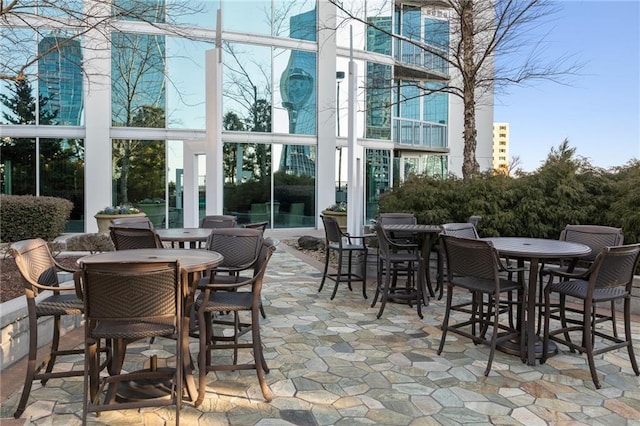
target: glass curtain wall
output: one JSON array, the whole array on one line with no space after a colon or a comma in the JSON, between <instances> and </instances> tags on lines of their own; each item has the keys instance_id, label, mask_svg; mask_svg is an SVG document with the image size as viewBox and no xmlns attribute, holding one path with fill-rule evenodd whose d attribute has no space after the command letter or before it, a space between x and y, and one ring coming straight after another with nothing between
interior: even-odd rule
<instances>
[{"instance_id":1,"label":"glass curtain wall","mask_svg":"<svg viewBox=\"0 0 640 426\"><path fill-rule=\"evenodd\" d=\"M37 35L32 29L0 28L0 55L3 61L2 70L16 70L34 58L38 58L33 65L26 68L22 77L12 81L7 80L0 83L0 124L18 125L65 126L82 126L83 96L83 87L81 66L82 56L81 38L75 38L72 32L42 29ZM84 229L85 214L84 209L84 140L67 138L50 139L44 138L20 138L2 137L0 141L0 193L10 195L52 196L67 199L73 203L70 219L65 226L65 232L78 232ZM47 8L40 8L37 12L47 14Z\"/></svg>"}]
</instances>

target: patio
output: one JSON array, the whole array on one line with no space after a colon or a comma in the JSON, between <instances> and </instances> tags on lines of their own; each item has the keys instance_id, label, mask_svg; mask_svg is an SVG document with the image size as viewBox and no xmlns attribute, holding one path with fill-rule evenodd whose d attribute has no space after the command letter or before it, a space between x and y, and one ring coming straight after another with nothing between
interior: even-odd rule
<instances>
[{"instance_id":1,"label":"patio","mask_svg":"<svg viewBox=\"0 0 640 426\"><path fill-rule=\"evenodd\" d=\"M334 300L329 300L329 291L317 292L321 276L321 264L281 243L270 262L263 296L267 319L261 322L265 356L272 371L266 376L275 399L265 404L254 371L208 373L208 396L197 410L187 402L181 412L182 424L221 425L337 425L370 424L400 425L457 424L595 424L618 425L640 422L640 378L632 373L626 350L610 352L596 359L603 386L597 391L591 380L585 356L571 353L564 347L544 365L528 366L517 357L498 352L489 378L483 376L488 349L451 334L441 357L436 354L444 306L444 301L433 301L424 309L425 319L420 321L413 307L389 303L381 319L376 319L377 307L370 308L370 299L364 301L357 285L352 293L343 285ZM1 424L81 424L82 378L52 379L44 388L35 382L29 405L22 418L15 421L12 416L23 381L23 362L2 371L2 402L0 420ZM174 415L171 408L118 411L89 416L91 424L172 424ZM151 348L162 358L166 341L158 338ZM636 316L633 328L634 340L640 343L640 321ZM80 341L83 330L75 330L70 337ZM197 341L191 340L192 354L197 350ZM130 361L125 367L131 369L141 367ZM375 288L370 280L368 294L372 296ZM82 368L82 358L77 358L75 368Z\"/></svg>"}]
</instances>

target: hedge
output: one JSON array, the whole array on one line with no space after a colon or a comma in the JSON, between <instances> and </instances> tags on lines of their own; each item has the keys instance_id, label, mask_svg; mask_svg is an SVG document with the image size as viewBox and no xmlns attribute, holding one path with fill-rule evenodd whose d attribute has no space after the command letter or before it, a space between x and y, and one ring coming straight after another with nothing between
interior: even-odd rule
<instances>
[{"instance_id":1,"label":"hedge","mask_svg":"<svg viewBox=\"0 0 640 426\"><path fill-rule=\"evenodd\" d=\"M0 199L0 242L11 242L33 238L41 238L49 242L64 232L65 224L69 218L74 204L70 201L62 198L42 196L38 197L32 196L24 196L2 195Z\"/></svg>"}]
</instances>

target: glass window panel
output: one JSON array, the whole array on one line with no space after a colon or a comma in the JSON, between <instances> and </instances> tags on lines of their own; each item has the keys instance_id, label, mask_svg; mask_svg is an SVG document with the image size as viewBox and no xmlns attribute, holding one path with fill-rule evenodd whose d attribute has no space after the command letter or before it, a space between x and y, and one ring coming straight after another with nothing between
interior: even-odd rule
<instances>
[{"instance_id":1,"label":"glass window panel","mask_svg":"<svg viewBox=\"0 0 640 426\"><path fill-rule=\"evenodd\" d=\"M274 112L274 132L279 133L301 134L316 135L317 107L316 53L305 51L274 49L274 101L275 105Z\"/></svg>"},{"instance_id":2,"label":"glass window panel","mask_svg":"<svg viewBox=\"0 0 640 426\"><path fill-rule=\"evenodd\" d=\"M35 2L38 15L56 18L76 18L83 19L83 14L84 10L83 5L83 0L54 0L56 1L39 2Z\"/></svg>"},{"instance_id":3,"label":"glass window panel","mask_svg":"<svg viewBox=\"0 0 640 426\"><path fill-rule=\"evenodd\" d=\"M166 6L165 0L114 0L112 8L112 15L118 19L144 21L157 23L161 23L165 22Z\"/></svg>"},{"instance_id":4,"label":"glass window panel","mask_svg":"<svg viewBox=\"0 0 640 426\"><path fill-rule=\"evenodd\" d=\"M365 12L361 2L342 2L350 15L341 10L337 11L336 23L337 27L336 32L336 42L338 46L349 48L352 40L354 49L365 50L366 29ZM358 19L349 18L349 16L353 16Z\"/></svg>"},{"instance_id":5,"label":"glass window panel","mask_svg":"<svg viewBox=\"0 0 640 426\"><path fill-rule=\"evenodd\" d=\"M148 127L165 128L165 97L166 89L164 76L166 53L164 36L118 33L112 33L112 120L114 126Z\"/></svg>"},{"instance_id":6,"label":"glass window panel","mask_svg":"<svg viewBox=\"0 0 640 426\"><path fill-rule=\"evenodd\" d=\"M392 70L391 66L368 62L366 73L367 79L366 106L367 110L366 117L366 138L390 140L391 136L391 103Z\"/></svg>"},{"instance_id":7,"label":"glass window panel","mask_svg":"<svg viewBox=\"0 0 640 426\"><path fill-rule=\"evenodd\" d=\"M274 145L274 164L278 164L278 168L274 172L274 203L275 224L275 228L315 227L315 182L316 160L316 146L290 145Z\"/></svg>"},{"instance_id":8,"label":"glass window panel","mask_svg":"<svg viewBox=\"0 0 640 426\"><path fill-rule=\"evenodd\" d=\"M391 55L392 38L388 33L392 33L392 7L393 3L386 0L368 0L366 3L367 22L375 27L367 26L367 50L387 55Z\"/></svg>"},{"instance_id":9,"label":"glass window panel","mask_svg":"<svg viewBox=\"0 0 640 426\"><path fill-rule=\"evenodd\" d=\"M336 203L347 202L347 194L348 172L348 147L336 147L336 163L335 167L336 173Z\"/></svg>"},{"instance_id":10,"label":"glass window panel","mask_svg":"<svg viewBox=\"0 0 640 426\"><path fill-rule=\"evenodd\" d=\"M65 227L65 232L83 232L85 223L84 198L84 141L80 139L39 139L40 164L40 182L39 195L63 198L71 201L73 205L70 218Z\"/></svg>"},{"instance_id":11,"label":"glass window panel","mask_svg":"<svg viewBox=\"0 0 640 426\"><path fill-rule=\"evenodd\" d=\"M171 37L167 37L167 78L169 83L167 87L167 103L168 107L167 124L169 128L205 129L205 77L205 52L215 47L213 43Z\"/></svg>"},{"instance_id":12,"label":"glass window panel","mask_svg":"<svg viewBox=\"0 0 640 426\"><path fill-rule=\"evenodd\" d=\"M71 126L78 126L82 124L83 100L82 51L80 38L73 34L60 31L54 31L43 36L38 43L38 62L39 78L38 82L39 96L39 124L45 124Z\"/></svg>"},{"instance_id":13,"label":"glass window panel","mask_svg":"<svg viewBox=\"0 0 640 426\"><path fill-rule=\"evenodd\" d=\"M420 119L420 95L418 87L416 85L409 83L403 83L400 88L400 112L402 118L418 120Z\"/></svg>"},{"instance_id":14,"label":"glass window panel","mask_svg":"<svg viewBox=\"0 0 640 426\"><path fill-rule=\"evenodd\" d=\"M258 132L271 132L272 97L271 88L271 48L230 43L225 45L223 80L223 119L226 130L238 130Z\"/></svg>"},{"instance_id":15,"label":"glass window panel","mask_svg":"<svg viewBox=\"0 0 640 426\"><path fill-rule=\"evenodd\" d=\"M36 124L36 94L29 78L25 77L14 82L9 81L4 82L2 91L0 93L0 102L2 114L1 124Z\"/></svg>"},{"instance_id":16,"label":"glass window panel","mask_svg":"<svg viewBox=\"0 0 640 426\"><path fill-rule=\"evenodd\" d=\"M380 194L384 193L389 189L391 184L390 154L390 150L384 150L366 149L366 166L365 170L366 188L366 220L375 219L378 214L378 202Z\"/></svg>"},{"instance_id":17,"label":"glass window panel","mask_svg":"<svg viewBox=\"0 0 640 426\"><path fill-rule=\"evenodd\" d=\"M253 33L271 35L272 11L272 7L271 0L248 0L244 1L230 0L224 0L222 4L223 17L222 22L225 31L234 31L244 33Z\"/></svg>"},{"instance_id":18,"label":"glass window panel","mask_svg":"<svg viewBox=\"0 0 640 426\"><path fill-rule=\"evenodd\" d=\"M183 141L167 141L167 151L168 173L167 177L168 183L168 197L169 207L168 211L169 217L169 228L178 228L183 227L184 219L184 188Z\"/></svg>"},{"instance_id":19,"label":"glass window panel","mask_svg":"<svg viewBox=\"0 0 640 426\"><path fill-rule=\"evenodd\" d=\"M274 12L273 35L283 37L312 41L316 41L316 27L317 19L316 4L315 0L274 0Z\"/></svg>"},{"instance_id":20,"label":"glass window panel","mask_svg":"<svg viewBox=\"0 0 640 426\"><path fill-rule=\"evenodd\" d=\"M139 207L144 211L157 228L164 227L165 213L166 164L165 141L154 141L125 139L123 140L113 140L112 151L113 171L113 202L119 204L131 204ZM147 204L153 204L152 206L146 207Z\"/></svg>"},{"instance_id":21,"label":"glass window panel","mask_svg":"<svg viewBox=\"0 0 640 426\"><path fill-rule=\"evenodd\" d=\"M447 124L448 120L448 93L432 93L423 97L424 103L424 120L441 124ZM426 87L433 90L437 90L443 87L443 85L439 83L427 83Z\"/></svg>"},{"instance_id":22,"label":"glass window panel","mask_svg":"<svg viewBox=\"0 0 640 426\"><path fill-rule=\"evenodd\" d=\"M167 21L173 24L195 26L205 28L217 28L217 11L220 7L220 0L205 0L201 1L187 0L169 0L167 3Z\"/></svg>"},{"instance_id":23,"label":"glass window panel","mask_svg":"<svg viewBox=\"0 0 640 426\"><path fill-rule=\"evenodd\" d=\"M30 139L8 138L0 138L0 159L1 193L8 195L36 195L36 162L35 139Z\"/></svg>"},{"instance_id":24,"label":"glass window panel","mask_svg":"<svg viewBox=\"0 0 640 426\"><path fill-rule=\"evenodd\" d=\"M224 198L224 214L237 215L239 224L266 221L272 223L271 218L271 175L272 159L271 145L262 144L234 143L225 143L223 147ZM278 207L274 204L274 213L278 215Z\"/></svg>"},{"instance_id":25,"label":"glass window panel","mask_svg":"<svg viewBox=\"0 0 640 426\"><path fill-rule=\"evenodd\" d=\"M36 70L35 66L24 68L26 64L33 62L36 58L36 34L31 28L5 27L0 27L0 59L0 74L15 77L22 72L33 81L35 81ZM4 80L0 86L0 93L6 93L6 83Z\"/></svg>"}]
</instances>

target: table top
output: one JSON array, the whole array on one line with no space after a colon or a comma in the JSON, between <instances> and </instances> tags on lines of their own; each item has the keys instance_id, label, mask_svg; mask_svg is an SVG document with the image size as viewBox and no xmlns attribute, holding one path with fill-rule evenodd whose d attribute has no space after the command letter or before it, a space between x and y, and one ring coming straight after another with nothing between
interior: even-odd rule
<instances>
[{"instance_id":1,"label":"table top","mask_svg":"<svg viewBox=\"0 0 640 426\"><path fill-rule=\"evenodd\" d=\"M181 269L188 273L201 271L213 268L220 264L224 257L218 252L208 250L192 249L188 250L182 249L158 248L151 249L141 249L110 251L83 257L78 259L78 264L88 263L99 263L103 262L116 263L141 262L153 260L161 260L172 261L177 259L180 263Z\"/></svg>"},{"instance_id":2,"label":"table top","mask_svg":"<svg viewBox=\"0 0 640 426\"><path fill-rule=\"evenodd\" d=\"M489 237L481 240L490 241L498 251L502 255L517 257L553 258L574 257L587 256L591 251L589 246L582 244L552 239L548 239L521 237Z\"/></svg>"},{"instance_id":3,"label":"table top","mask_svg":"<svg viewBox=\"0 0 640 426\"><path fill-rule=\"evenodd\" d=\"M172 228L168 229L157 229L156 231L159 237L163 241L186 242L205 242L214 228Z\"/></svg>"},{"instance_id":4,"label":"table top","mask_svg":"<svg viewBox=\"0 0 640 426\"><path fill-rule=\"evenodd\" d=\"M422 232L437 233L441 232L441 228L439 225L417 224L388 224L383 226L384 229L390 231L399 231Z\"/></svg>"}]
</instances>

